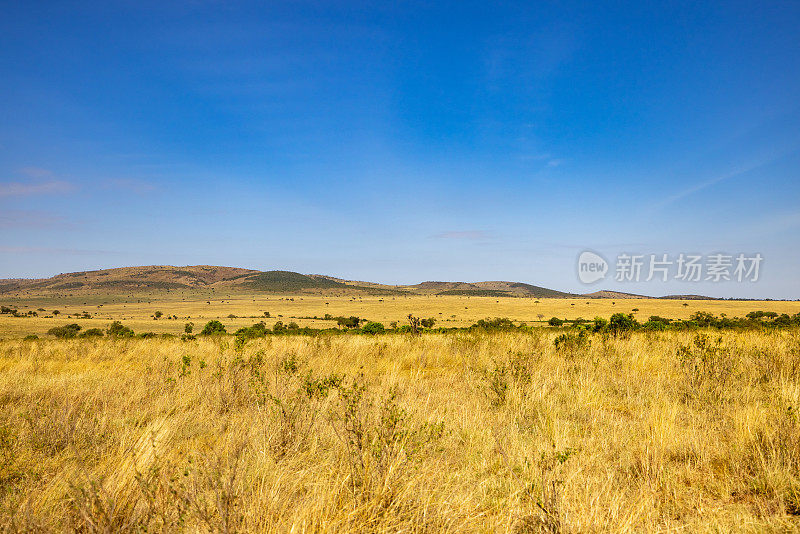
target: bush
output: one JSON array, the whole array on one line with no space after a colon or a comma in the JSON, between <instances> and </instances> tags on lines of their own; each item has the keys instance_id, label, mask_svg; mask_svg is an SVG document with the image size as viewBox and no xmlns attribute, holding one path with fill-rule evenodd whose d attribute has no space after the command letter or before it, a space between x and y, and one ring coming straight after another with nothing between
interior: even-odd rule
<instances>
[{"instance_id":1,"label":"bush","mask_svg":"<svg viewBox=\"0 0 800 534\"><path fill-rule=\"evenodd\" d=\"M90 328L92 329L88 329L82 333L80 335L81 338L94 337L102 337L104 334L103 330L99 328Z\"/></svg>"},{"instance_id":2,"label":"bush","mask_svg":"<svg viewBox=\"0 0 800 534\"><path fill-rule=\"evenodd\" d=\"M76 324L70 324L60 327L55 327L48 330L48 334L52 335L60 339L67 339L76 337L78 333L81 329L80 325Z\"/></svg>"},{"instance_id":3,"label":"bush","mask_svg":"<svg viewBox=\"0 0 800 534\"><path fill-rule=\"evenodd\" d=\"M361 330L365 333L375 335L373 334L377 334L384 333L385 329L383 324L378 322L369 322L363 326Z\"/></svg>"},{"instance_id":4,"label":"bush","mask_svg":"<svg viewBox=\"0 0 800 534\"><path fill-rule=\"evenodd\" d=\"M251 327L243 327L236 331L235 335L238 339L247 340L256 338L261 337L265 337L269 332L264 322L254 323Z\"/></svg>"},{"instance_id":5,"label":"bush","mask_svg":"<svg viewBox=\"0 0 800 534\"><path fill-rule=\"evenodd\" d=\"M360 322L360 318L356 316L344 317L341 316L336 318L338 325L347 328L357 328Z\"/></svg>"},{"instance_id":6,"label":"bush","mask_svg":"<svg viewBox=\"0 0 800 534\"><path fill-rule=\"evenodd\" d=\"M39 339L38 335L32 334L24 337L24 341L34 341Z\"/></svg>"},{"instance_id":7,"label":"bush","mask_svg":"<svg viewBox=\"0 0 800 534\"><path fill-rule=\"evenodd\" d=\"M113 321L107 330L107 334L111 336L118 337L133 337L135 332L131 329L125 326L119 321Z\"/></svg>"},{"instance_id":8,"label":"bush","mask_svg":"<svg viewBox=\"0 0 800 534\"><path fill-rule=\"evenodd\" d=\"M226 334L226 329L223 324L219 321L215 320L211 320L205 325L200 334L201 335L217 335Z\"/></svg>"},{"instance_id":9,"label":"bush","mask_svg":"<svg viewBox=\"0 0 800 534\"><path fill-rule=\"evenodd\" d=\"M510 319L506 318L496 318L492 319L486 318L488 319L481 319L470 328L478 328L486 330L504 330L516 328L516 327Z\"/></svg>"},{"instance_id":10,"label":"bush","mask_svg":"<svg viewBox=\"0 0 800 534\"><path fill-rule=\"evenodd\" d=\"M595 317L593 322L594 322L593 328L592 328L594 332L601 332L606 330L608 324L608 320L601 317Z\"/></svg>"},{"instance_id":11,"label":"bush","mask_svg":"<svg viewBox=\"0 0 800 534\"><path fill-rule=\"evenodd\" d=\"M186 323L184 327L184 332L188 334L191 334L193 330L194 324L191 322L187 323Z\"/></svg>"},{"instance_id":12,"label":"bush","mask_svg":"<svg viewBox=\"0 0 800 534\"><path fill-rule=\"evenodd\" d=\"M425 328L433 328L434 325L436 321L437 320L433 318L430 318L426 319L422 319L421 321L421 325Z\"/></svg>"},{"instance_id":13,"label":"bush","mask_svg":"<svg viewBox=\"0 0 800 534\"><path fill-rule=\"evenodd\" d=\"M556 327L561 326L563 325L564 321L556 317L552 317L548 322L549 325L552 326Z\"/></svg>"},{"instance_id":14,"label":"bush","mask_svg":"<svg viewBox=\"0 0 800 534\"><path fill-rule=\"evenodd\" d=\"M638 322L635 319L632 314L626 315L622 313L617 313L612 315L607 328L615 336L629 332L633 330L639 326Z\"/></svg>"},{"instance_id":15,"label":"bush","mask_svg":"<svg viewBox=\"0 0 800 534\"><path fill-rule=\"evenodd\" d=\"M642 325L642 329L650 331L663 331L667 329L668 325L660 320L656 320L650 319Z\"/></svg>"},{"instance_id":16,"label":"bush","mask_svg":"<svg viewBox=\"0 0 800 534\"><path fill-rule=\"evenodd\" d=\"M590 342L589 335L588 337L585 330L581 329L578 334L570 333L565 333L558 336L554 341L555 349L561 351L572 351L589 346Z\"/></svg>"}]
</instances>

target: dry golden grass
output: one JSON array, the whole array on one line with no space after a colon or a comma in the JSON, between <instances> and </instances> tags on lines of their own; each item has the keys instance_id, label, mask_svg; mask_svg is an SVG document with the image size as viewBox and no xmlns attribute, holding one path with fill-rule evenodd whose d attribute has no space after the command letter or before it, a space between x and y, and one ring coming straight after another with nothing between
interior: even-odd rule
<instances>
[{"instance_id":1,"label":"dry golden grass","mask_svg":"<svg viewBox=\"0 0 800 534\"><path fill-rule=\"evenodd\" d=\"M555 331L541 329L530 332L363 336L270 336L237 348L230 337L185 342L167 339L0 341L0 515L6 531L157 532L626 532L752 532L798 530L800 506L800 342L797 331L634 334L628 338L592 336L589 346L555 350Z\"/></svg>"},{"instance_id":2,"label":"dry golden grass","mask_svg":"<svg viewBox=\"0 0 800 534\"><path fill-rule=\"evenodd\" d=\"M91 295L0 300L1 304L17 306L23 312L44 308L47 312L39 312L40 317L18 318L0 314L0 337L19 337L29 334L44 335L49 328L76 321L85 328L105 328L113 320L120 320L137 332L182 333L184 324L189 321L200 327L210 319L222 320L230 332L263 319L269 327L277 320L297 322L301 326L328 328L335 326L335 322L307 319L316 316L357 316L384 323L388 327L392 321L405 322L408 314L437 319L437 326L464 327L488 317L505 317L529 324L537 324L554 316L564 319L608 317L617 312L632 313L643 323L651 314L676 319L686 319L697 311L741 317L754 310L793 314L800 312L800 301L712 301L645 299L545 299L448 296L323 296L310 294L274 295L233 293L229 294L215 294L196 291L183 294L160 292L139 295L135 297ZM88 311L92 318L73 321L64 316ZM179 318L153 320L152 315L157 311ZM43 316L57 308L61 314L50 319ZM270 320L263 317L265 310L271 313Z\"/></svg>"}]
</instances>

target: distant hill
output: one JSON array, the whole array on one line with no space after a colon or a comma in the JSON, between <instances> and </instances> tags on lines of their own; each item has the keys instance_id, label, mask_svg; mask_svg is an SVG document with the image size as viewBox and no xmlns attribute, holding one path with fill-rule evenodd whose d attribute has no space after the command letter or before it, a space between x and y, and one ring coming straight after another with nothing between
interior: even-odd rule
<instances>
[{"instance_id":1,"label":"distant hill","mask_svg":"<svg viewBox=\"0 0 800 534\"><path fill-rule=\"evenodd\" d=\"M160 266L128 267L61 274L45 279L24 279L0 280L0 293L7 293L23 291L52 292L84 292L88 291L103 292L112 292L165 289L187 289L208 287L221 282L259 271L241 268L209 266L202 265L184 267Z\"/></svg>"},{"instance_id":2,"label":"distant hill","mask_svg":"<svg viewBox=\"0 0 800 534\"><path fill-rule=\"evenodd\" d=\"M586 294L583 296L591 298L624 299L632 299L653 298L647 296L636 294L615 291L605 290L601 290L591 293Z\"/></svg>"},{"instance_id":3,"label":"distant hill","mask_svg":"<svg viewBox=\"0 0 800 534\"><path fill-rule=\"evenodd\" d=\"M0 294L11 295L109 293L125 293L170 290L190 291L203 289L253 292L400 295L404 294L543 298L612 298L617 299L652 298L641 295L612 291L599 291L587 294L576 294L559 291L525 283L504 281L461 282L428 281L417 284L397 286L367 282L346 280L318 274L304 274L288 271L262 271L232 267L200 265L180 267L159 265L155 266L128 267L60 274L47 279L0 279ZM689 299L704 299L709 298L696 295L671 295L660 298Z\"/></svg>"},{"instance_id":4,"label":"distant hill","mask_svg":"<svg viewBox=\"0 0 800 534\"><path fill-rule=\"evenodd\" d=\"M668 295L657 298L663 299L674 300L722 300L715 297L711 297L707 296L692 294L688 294L686 295Z\"/></svg>"}]
</instances>

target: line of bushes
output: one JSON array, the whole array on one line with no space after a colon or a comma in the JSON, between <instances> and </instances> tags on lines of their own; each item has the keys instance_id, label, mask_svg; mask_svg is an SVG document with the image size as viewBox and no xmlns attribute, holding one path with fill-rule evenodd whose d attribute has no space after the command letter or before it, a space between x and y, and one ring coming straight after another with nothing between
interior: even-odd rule
<instances>
[{"instance_id":1,"label":"line of bushes","mask_svg":"<svg viewBox=\"0 0 800 534\"><path fill-rule=\"evenodd\" d=\"M800 326L800 313L792 315L760 311L749 312L744 318L719 316L707 312L697 311L687 320L675 320L653 315L645 322L641 323L631 314L617 313L608 318L562 320L554 317L548 321L549 326L573 328L588 332L618 335L638 330L649 331L684 330L703 328L730 329L756 329ZM493 318L481 319L469 327L444 327L434 328L435 319L417 319L410 315L410 324L398 326L395 321L387 329L382 323L353 317L339 324L344 328L330 328L318 329L300 326L294 322L286 324L279 320L270 328L262 321L247 327L239 328L233 335L241 342L272 335L309 335L322 334L377 335L387 333L419 333L424 332L441 333L463 331L529 330L535 328L522 323L518 324L508 318ZM82 331L82 327L76 323L52 328L46 333L60 339L64 339L108 336L118 338L134 337L149 338L160 336L149 331L136 335L132 329L123 325L120 321L113 321L105 331L99 328L92 328ZM202 329L200 336L228 335L226 327L219 320L210 320ZM196 339L188 325L181 337L184 341ZM161 334L160 337L176 337L171 334Z\"/></svg>"}]
</instances>

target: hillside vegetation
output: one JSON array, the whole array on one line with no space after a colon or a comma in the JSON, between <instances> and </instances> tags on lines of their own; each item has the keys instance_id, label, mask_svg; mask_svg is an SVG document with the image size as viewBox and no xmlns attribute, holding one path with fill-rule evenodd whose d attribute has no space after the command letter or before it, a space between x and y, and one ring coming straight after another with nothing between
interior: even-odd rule
<instances>
[{"instance_id":1,"label":"hillside vegetation","mask_svg":"<svg viewBox=\"0 0 800 534\"><path fill-rule=\"evenodd\" d=\"M289 271L260 271L238 268L200 265L183 267L161 266L129 267L62 274L46 279L0 279L0 294L23 296L55 294L101 294L124 293L136 294L156 290L179 290L186 292L205 290L281 293L308 293L386 295L391 294L501 296L545 298L564 298L580 296L524 283L500 281L474 282L423 282L419 284L398 286L345 280L323 275L307 275ZM625 298L625 293L614 293L615 298ZM601 291L590 298L604 297Z\"/></svg>"}]
</instances>

